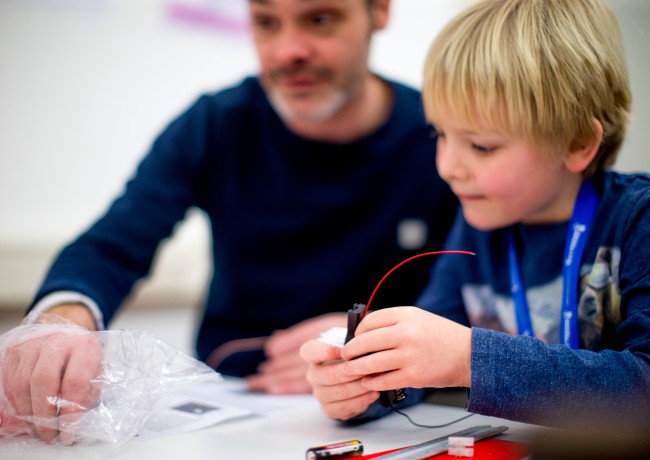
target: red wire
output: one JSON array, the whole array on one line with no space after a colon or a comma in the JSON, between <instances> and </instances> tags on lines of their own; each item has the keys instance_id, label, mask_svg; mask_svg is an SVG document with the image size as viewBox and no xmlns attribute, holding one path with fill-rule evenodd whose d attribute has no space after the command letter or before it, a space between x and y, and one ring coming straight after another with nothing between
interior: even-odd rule
<instances>
[{"instance_id":1,"label":"red wire","mask_svg":"<svg viewBox=\"0 0 650 460\"><path fill-rule=\"evenodd\" d=\"M375 288L370 297L366 306L365 310L364 315L368 312L370 305L375 295L379 288L387 277L391 274L397 269L408 262L415 259L426 256L446 254L456 254L475 255L475 253L467 251L457 250L444 250L442 251L428 252L415 255L404 260L395 266L389 271L384 275Z\"/></svg>"}]
</instances>

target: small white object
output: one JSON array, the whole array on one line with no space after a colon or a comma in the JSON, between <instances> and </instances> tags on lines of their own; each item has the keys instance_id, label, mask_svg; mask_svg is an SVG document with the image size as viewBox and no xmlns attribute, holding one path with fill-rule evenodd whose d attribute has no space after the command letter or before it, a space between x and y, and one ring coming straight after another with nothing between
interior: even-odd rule
<instances>
[{"instance_id":1,"label":"small white object","mask_svg":"<svg viewBox=\"0 0 650 460\"><path fill-rule=\"evenodd\" d=\"M463 457L473 457L474 453L474 437L458 437L450 436L448 439L448 454L452 456Z\"/></svg>"},{"instance_id":2,"label":"small white object","mask_svg":"<svg viewBox=\"0 0 650 460\"><path fill-rule=\"evenodd\" d=\"M319 340L333 346L339 347L343 347L347 333L347 329L344 327L332 327L326 331L322 332L320 336Z\"/></svg>"},{"instance_id":3,"label":"small white object","mask_svg":"<svg viewBox=\"0 0 650 460\"><path fill-rule=\"evenodd\" d=\"M427 242L428 234L428 226L426 222L420 219L404 219L398 224L397 231L397 243L402 249L409 250L415 250L423 248Z\"/></svg>"},{"instance_id":4,"label":"small white object","mask_svg":"<svg viewBox=\"0 0 650 460\"><path fill-rule=\"evenodd\" d=\"M474 445L474 438L472 437L451 437L451 435L448 439L448 445L451 447L473 447Z\"/></svg>"},{"instance_id":5,"label":"small white object","mask_svg":"<svg viewBox=\"0 0 650 460\"><path fill-rule=\"evenodd\" d=\"M466 447L450 446L448 449L448 454L452 456L463 457L473 457L474 455L474 448L472 447Z\"/></svg>"}]
</instances>

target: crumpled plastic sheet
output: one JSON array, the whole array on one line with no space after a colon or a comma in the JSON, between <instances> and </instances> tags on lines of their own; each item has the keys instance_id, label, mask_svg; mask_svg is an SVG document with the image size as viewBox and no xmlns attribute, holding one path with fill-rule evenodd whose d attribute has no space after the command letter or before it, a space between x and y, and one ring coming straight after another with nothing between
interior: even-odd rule
<instances>
[{"instance_id":1,"label":"crumpled plastic sheet","mask_svg":"<svg viewBox=\"0 0 650 460\"><path fill-rule=\"evenodd\" d=\"M191 385L210 380L221 380L220 375L203 363L164 342L149 332L137 330L112 330L92 332L71 324L35 324L26 319L21 325L0 336L0 376L5 372L12 372L6 365L7 350L12 346L50 334L92 334L102 346L103 357L99 374L91 383L100 387L98 400L90 407L84 407L80 413L44 417L26 416L18 414L7 397L0 378L0 452L3 448L3 440L19 441L25 447L45 444L34 435L33 426L38 425L57 430L61 433L51 444L111 445L118 446L134 438L152 414L156 403L167 393ZM61 407L67 404L76 404L52 395L47 402Z\"/></svg>"}]
</instances>

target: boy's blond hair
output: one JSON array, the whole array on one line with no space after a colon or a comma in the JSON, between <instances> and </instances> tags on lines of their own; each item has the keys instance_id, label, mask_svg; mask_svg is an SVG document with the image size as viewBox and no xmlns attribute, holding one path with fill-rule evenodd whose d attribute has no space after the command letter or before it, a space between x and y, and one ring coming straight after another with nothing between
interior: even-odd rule
<instances>
[{"instance_id":1,"label":"boy's blond hair","mask_svg":"<svg viewBox=\"0 0 650 460\"><path fill-rule=\"evenodd\" d=\"M479 2L461 13L446 26L430 47L424 69L423 99L428 119L434 123L444 117L445 110L450 110L463 121L473 125L480 121L499 132L529 140L535 146L565 152L571 143L593 139L595 118L603 127L602 145L585 173L590 174L613 165L627 128L631 99L625 54L616 17L601 0L487 0Z\"/></svg>"}]
</instances>

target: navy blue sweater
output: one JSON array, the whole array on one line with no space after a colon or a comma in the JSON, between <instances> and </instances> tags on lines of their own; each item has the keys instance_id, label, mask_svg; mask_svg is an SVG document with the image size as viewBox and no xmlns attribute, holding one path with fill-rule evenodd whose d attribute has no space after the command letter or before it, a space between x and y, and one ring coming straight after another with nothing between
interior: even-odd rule
<instances>
[{"instance_id":1,"label":"navy blue sweater","mask_svg":"<svg viewBox=\"0 0 650 460\"><path fill-rule=\"evenodd\" d=\"M191 207L202 209L211 224L213 270L197 341L197 356L204 360L214 348L231 339L262 336L322 313L347 310L356 302L365 302L382 275L402 259L421 251L441 249L456 210L456 200L435 170L435 143L425 122L418 91L390 82L396 102L386 122L371 135L350 143L338 144L309 141L291 133L272 109L257 79L249 78L232 88L201 97L162 132L122 193L98 221L59 254L33 302L54 291L71 290L85 294L97 302L107 324L137 281L148 274L156 249ZM372 306L412 304L426 283L428 268L415 264L394 274L381 289ZM245 375L253 372L263 356L260 352L235 355L217 369L226 374ZM403 238L415 232L415 239Z\"/></svg>"}]
</instances>

